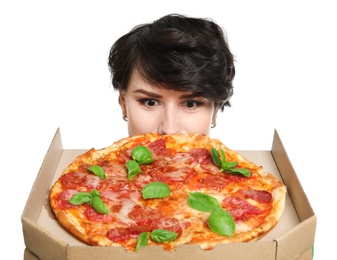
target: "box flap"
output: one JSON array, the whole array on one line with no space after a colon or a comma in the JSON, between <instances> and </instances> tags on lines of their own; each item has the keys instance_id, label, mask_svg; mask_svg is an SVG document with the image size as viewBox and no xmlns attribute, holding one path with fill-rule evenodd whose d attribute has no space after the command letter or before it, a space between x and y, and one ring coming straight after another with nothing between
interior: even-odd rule
<instances>
[{"instance_id":1,"label":"box flap","mask_svg":"<svg viewBox=\"0 0 337 260\"><path fill-rule=\"evenodd\" d=\"M60 129L57 130L49 147L47 152L31 190L30 194L27 201L23 212L22 217L23 218L27 217L31 219L36 220L40 214L40 210L31 210L32 207L36 208L44 204L45 196L45 192L49 187L51 181L53 177L55 171L59 163L63 150L61 138ZM50 174L46 174L46 172L50 172Z\"/></svg>"},{"instance_id":2,"label":"box flap","mask_svg":"<svg viewBox=\"0 0 337 260\"><path fill-rule=\"evenodd\" d=\"M41 253L45 252L49 254L49 252L57 255L64 250L65 244L63 244L53 238L50 233L36 224L43 208L46 204L49 196L46 193L49 189L53 176L63 152L61 138L60 129L57 130L49 147L41 167L34 183L23 212L21 219L25 245L32 252L42 257ZM44 249L48 247L48 251Z\"/></svg>"},{"instance_id":3,"label":"box flap","mask_svg":"<svg viewBox=\"0 0 337 260\"><path fill-rule=\"evenodd\" d=\"M315 230L316 226L316 216L311 216L296 226L294 229L277 240L278 244L277 249L277 259L279 260L298 259L307 249L312 247L314 243Z\"/></svg>"},{"instance_id":4,"label":"box flap","mask_svg":"<svg viewBox=\"0 0 337 260\"><path fill-rule=\"evenodd\" d=\"M34 254L26 248L24 251L24 260L39 260L39 258Z\"/></svg>"},{"instance_id":5,"label":"box flap","mask_svg":"<svg viewBox=\"0 0 337 260\"><path fill-rule=\"evenodd\" d=\"M277 259L296 259L313 245L314 241L316 226L316 217L302 186L292 165L277 131L275 130L273 143L272 146L272 154L276 164L281 174L283 181L287 187L287 191L291 199L298 216L301 222L291 231L285 234L277 240L278 242L278 250Z\"/></svg>"},{"instance_id":6,"label":"box flap","mask_svg":"<svg viewBox=\"0 0 337 260\"><path fill-rule=\"evenodd\" d=\"M39 258L44 259L66 259L66 254L67 244L57 239L49 232L39 226L33 221L28 218L23 217L22 221L23 229L25 240L26 247L33 253L39 256Z\"/></svg>"},{"instance_id":7,"label":"box flap","mask_svg":"<svg viewBox=\"0 0 337 260\"><path fill-rule=\"evenodd\" d=\"M72 259L91 260L91 259L108 260L112 259L112 254L115 259L121 260L136 259L170 259L174 260L181 259L188 259L192 258L213 260L222 258L234 260L253 259L275 259L276 243L264 242L258 242L258 251L256 242L250 242L248 243L244 243L224 244L216 246L213 250L203 250L197 245L191 245L181 246L172 252L166 251L160 246L142 247L137 253L124 251L126 250L121 247L97 247L93 246L89 247L81 247L76 246L68 247L67 255L68 259Z\"/></svg>"},{"instance_id":8,"label":"box flap","mask_svg":"<svg viewBox=\"0 0 337 260\"><path fill-rule=\"evenodd\" d=\"M290 196L295 207L299 218L302 221L314 215L313 209L312 208L307 197L299 180L290 160L286 152L282 142L277 131L275 130L273 143L271 151L278 168L282 176L284 182L287 187L287 191Z\"/></svg>"}]
</instances>

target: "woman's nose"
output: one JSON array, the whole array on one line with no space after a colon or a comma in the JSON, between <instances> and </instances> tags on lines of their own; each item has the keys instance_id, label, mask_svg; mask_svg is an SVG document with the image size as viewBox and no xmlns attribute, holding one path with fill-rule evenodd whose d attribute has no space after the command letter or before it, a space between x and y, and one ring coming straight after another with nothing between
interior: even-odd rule
<instances>
[{"instance_id":1,"label":"woman's nose","mask_svg":"<svg viewBox=\"0 0 337 260\"><path fill-rule=\"evenodd\" d=\"M175 109L167 109L163 115L161 120L161 124L159 133L162 134L170 135L171 134L176 134L181 132L179 121L179 115Z\"/></svg>"}]
</instances>

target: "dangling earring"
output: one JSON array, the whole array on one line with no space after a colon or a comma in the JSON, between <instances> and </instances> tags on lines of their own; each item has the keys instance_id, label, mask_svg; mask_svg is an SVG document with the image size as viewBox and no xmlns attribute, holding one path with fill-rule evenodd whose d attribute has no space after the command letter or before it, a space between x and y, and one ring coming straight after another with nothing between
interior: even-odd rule
<instances>
[{"instance_id":1,"label":"dangling earring","mask_svg":"<svg viewBox=\"0 0 337 260\"><path fill-rule=\"evenodd\" d=\"M214 122L211 124L211 128L215 128L216 126L216 122Z\"/></svg>"},{"instance_id":2,"label":"dangling earring","mask_svg":"<svg viewBox=\"0 0 337 260\"><path fill-rule=\"evenodd\" d=\"M127 117L123 115L122 117L125 122L129 122L128 121Z\"/></svg>"}]
</instances>

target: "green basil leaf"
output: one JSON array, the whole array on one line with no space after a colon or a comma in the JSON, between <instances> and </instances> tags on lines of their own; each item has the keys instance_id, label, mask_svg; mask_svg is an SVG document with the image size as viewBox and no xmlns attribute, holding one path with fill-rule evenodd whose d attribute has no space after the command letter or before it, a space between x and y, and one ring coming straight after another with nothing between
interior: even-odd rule
<instances>
[{"instance_id":1,"label":"green basil leaf","mask_svg":"<svg viewBox=\"0 0 337 260\"><path fill-rule=\"evenodd\" d=\"M104 171L101 167L97 165L94 165L88 168L88 170L92 172L96 175L102 179L105 179L106 176Z\"/></svg>"},{"instance_id":2,"label":"green basil leaf","mask_svg":"<svg viewBox=\"0 0 337 260\"><path fill-rule=\"evenodd\" d=\"M251 173L248 169L242 168L234 168L226 170L226 172L234 174L237 174L238 173L243 175L247 177L250 177Z\"/></svg>"},{"instance_id":3,"label":"green basil leaf","mask_svg":"<svg viewBox=\"0 0 337 260\"><path fill-rule=\"evenodd\" d=\"M126 164L126 166L128 170L128 180L130 180L134 178L134 177L142 172L140 167L138 163L134 160L129 160Z\"/></svg>"},{"instance_id":4,"label":"green basil leaf","mask_svg":"<svg viewBox=\"0 0 337 260\"><path fill-rule=\"evenodd\" d=\"M199 192L193 192L195 193L190 193L188 199L188 205L194 209L204 212L212 212L216 207L220 206L220 205L217 199L209 195Z\"/></svg>"},{"instance_id":5,"label":"green basil leaf","mask_svg":"<svg viewBox=\"0 0 337 260\"><path fill-rule=\"evenodd\" d=\"M86 192L80 192L72 196L72 198L68 201L71 203L75 205L78 205L86 203L90 203L91 199L92 199L92 195L90 193Z\"/></svg>"},{"instance_id":6,"label":"green basil leaf","mask_svg":"<svg viewBox=\"0 0 337 260\"><path fill-rule=\"evenodd\" d=\"M91 204L95 211L101 214L107 214L111 211L110 210L107 206L102 200L99 196L94 196L92 199Z\"/></svg>"},{"instance_id":7,"label":"green basil leaf","mask_svg":"<svg viewBox=\"0 0 337 260\"><path fill-rule=\"evenodd\" d=\"M166 230L162 230L158 229L157 230L153 230L151 233L151 237L153 241L161 243L165 242L169 242L175 240L177 238L178 234L174 232Z\"/></svg>"},{"instance_id":8,"label":"green basil leaf","mask_svg":"<svg viewBox=\"0 0 337 260\"><path fill-rule=\"evenodd\" d=\"M211 148L211 151L212 159L215 165L218 165L216 166L222 167L222 162L220 156L218 152L215 148Z\"/></svg>"},{"instance_id":9,"label":"green basil leaf","mask_svg":"<svg viewBox=\"0 0 337 260\"><path fill-rule=\"evenodd\" d=\"M148 240L149 232L142 232L138 237L137 243L135 251L137 252L139 250L141 246L145 246L148 245Z\"/></svg>"},{"instance_id":10,"label":"green basil leaf","mask_svg":"<svg viewBox=\"0 0 337 260\"><path fill-rule=\"evenodd\" d=\"M98 196L99 198L100 196L99 192L95 189L94 188L91 192L92 197Z\"/></svg>"},{"instance_id":11,"label":"green basil leaf","mask_svg":"<svg viewBox=\"0 0 337 260\"><path fill-rule=\"evenodd\" d=\"M233 218L230 213L226 211L222 208L220 206L214 209L214 210L209 217L207 222L209 227L213 232L223 236L230 236L230 237L234 234L235 228L235 223Z\"/></svg>"},{"instance_id":12,"label":"green basil leaf","mask_svg":"<svg viewBox=\"0 0 337 260\"><path fill-rule=\"evenodd\" d=\"M246 169L242 168L233 168L235 167L239 164L238 162L234 162L226 161L225 153L224 153L223 149L220 149L221 155L221 159L219 153L216 149L212 148L211 149L212 158L214 163L214 164L220 167L220 172L222 172L224 171L228 173L232 173L234 174L239 173L247 177L250 177L250 171Z\"/></svg>"},{"instance_id":13,"label":"green basil leaf","mask_svg":"<svg viewBox=\"0 0 337 260\"><path fill-rule=\"evenodd\" d=\"M155 160L153 159L152 158L152 152L145 146L138 146L133 149L131 154L132 158L140 164L149 164L153 162Z\"/></svg>"},{"instance_id":14,"label":"green basil leaf","mask_svg":"<svg viewBox=\"0 0 337 260\"><path fill-rule=\"evenodd\" d=\"M148 184L142 188L142 195L144 199L159 198L164 198L170 195L171 191L169 186L167 184L160 182L153 182Z\"/></svg>"},{"instance_id":15,"label":"green basil leaf","mask_svg":"<svg viewBox=\"0 0 337 260\"><path fill-rule=\"evenodd\" d=\"M224 152L223 149L220 148L221 156L222 159L221 160L222 162L226 162L226 157Z\"/></svg>"},{"instance_id":16,"label":"green basil leaf","mask_svg":"<svg viewBox=\"0 0 337 260\"><path fill-rule=\"evenodd\" d=\"M153 160L155 159L149 158L143 160L137 161L140 165L150 164L155 161Z\"/></svg>"},{"instance_id":17,"label":"green basil leaf","mask_svg":"<svg viewBox=\"0 0 337 260\"><path fill-rule=\"evenodd\" d=\"M238 162L224 162L223 167L225 170L230 169L238 165Z\"/></svg>"}]
</instances>

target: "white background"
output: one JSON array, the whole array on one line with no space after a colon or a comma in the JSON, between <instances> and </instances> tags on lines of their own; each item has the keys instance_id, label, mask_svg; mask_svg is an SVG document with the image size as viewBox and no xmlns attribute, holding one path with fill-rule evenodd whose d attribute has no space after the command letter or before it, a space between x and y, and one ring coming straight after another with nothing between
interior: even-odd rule
<instances>
[{"instance_id":1,"label":"white background","mask_svg":"<svg viewBox=\"0 0 337 260\"><path fill-rule=\"evenodd\" d=\"M337 85L336 74L336 8L332 1L180 1L1 1L0 6L0 99L1 126L0 130L1 166L1 253L13 259L23 259L24 244L20 217L36 176L55 131L60 126L64 148L102 148L127 135L126 126L117 103L117 94L112 89L107 63L109 49L114 41L137 24L151 22L168 13L179 13L191 16L211 18L225 28L231 49L235 55L237 73L234 81L235 91L231 107L219 116L217 126L211 136L219 138L232 149L270 149L274 129L277 128L318 219L315 248L315 259L326 259L335 252L336 217L331 213L336 211L335 189L337 180L335 111L337 111L335 89Z\"/></svg>"}]
</instances>

